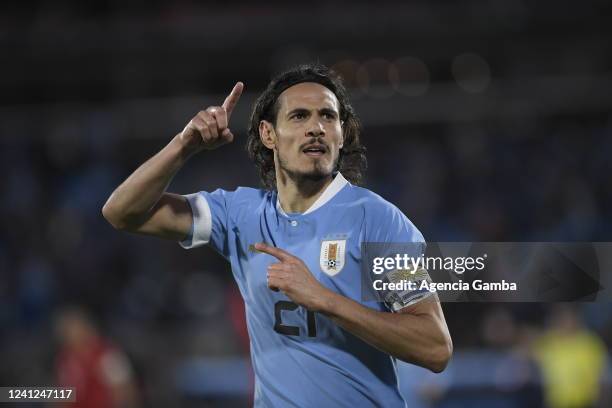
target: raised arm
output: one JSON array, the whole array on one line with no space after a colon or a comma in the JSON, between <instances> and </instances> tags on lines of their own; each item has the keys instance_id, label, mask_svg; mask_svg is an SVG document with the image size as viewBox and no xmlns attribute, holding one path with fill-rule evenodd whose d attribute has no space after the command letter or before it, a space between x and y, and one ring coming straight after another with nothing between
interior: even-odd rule
<instances>
[{"instance_id":1,"label":"raised arm","mask_svg":"<svg viewBox=\"0 0 612 408\"><path fill-rule=\"evenodd\" d=\"M176 241L184 239L190 231L192 220L192 212L184 196L165 192L175 174L179 171L190 157L203 150L211 150L233 141L233 135L229 127L229 120L245 86L239 81L234 87L221 106L211 106L195 115L181 133L177 135L159 152L135 170L110 196L102 209L102 213L106 220L117 229L137 233L145 234Z\"/></svg>"}]
</instances>

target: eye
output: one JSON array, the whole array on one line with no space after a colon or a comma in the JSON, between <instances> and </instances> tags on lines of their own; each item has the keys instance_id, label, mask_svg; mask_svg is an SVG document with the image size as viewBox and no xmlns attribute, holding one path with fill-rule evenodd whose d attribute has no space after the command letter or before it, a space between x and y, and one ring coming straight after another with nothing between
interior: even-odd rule
<instances>
[{"instance_id":1,"label":"eye","mask_svg":"<svg viewBox=\"0 0 612 408\"><path fill-rule=\"evenodd\" d=\"M305 118L305 114L300 112L296 113L293 113L295 114L291 115L290 119L296 119L298 120L303 119Z\"/></svg>"},{"instance_id":2,"label":"eye","mask_svg":"<svg viewBox=\"0 0 612 408\"><path fill-rule=\"evenodd\" d=\"M321 112L321 116L326 120L332 122L330 121L335 121L337 118L337 116L335 112L329 110L325 110Z\"/></svg>"}]
</instances>

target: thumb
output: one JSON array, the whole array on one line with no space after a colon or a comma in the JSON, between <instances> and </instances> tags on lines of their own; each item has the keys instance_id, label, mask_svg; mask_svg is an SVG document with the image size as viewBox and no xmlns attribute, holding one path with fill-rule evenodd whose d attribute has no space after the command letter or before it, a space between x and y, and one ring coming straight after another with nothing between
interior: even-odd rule
<instances>
[{"instance_id":1,"label":"thumb","mask_svg":"<svg viewBox=\"0 0 612 408\"><path fill-rule=\"evenodd\" d=\"M223 130L221 134L222 138L228 143L230 143L233 141L234 137L233 133L231 132L229 128L227 128Z\"/></svg>"}]
</instances>

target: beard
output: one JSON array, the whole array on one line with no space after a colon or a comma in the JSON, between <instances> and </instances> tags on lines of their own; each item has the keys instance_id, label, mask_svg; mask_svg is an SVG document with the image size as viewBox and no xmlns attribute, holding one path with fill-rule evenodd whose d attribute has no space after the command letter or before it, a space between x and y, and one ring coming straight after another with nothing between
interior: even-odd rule
<instances>
[{"instance_id":1,"label":"beard","mask_svg":"<svg viewBox=\"0 0 612 408\"><path fill-rule=\"evenodd\" d=\"M326 161L320 160L313 160L313 162L309 164L307 169L300 169L291 166L289 160L285 157L277 150L279 170L285 173L290 178L296 182L317 182L322 180L331 176L337 167L339 157L336 157L332 166L328 166Z\"/></svg>"},{"instance_id":2,"label":"beard","mask_svg":"<svg viewBox=\"0 0 612 408\"><path fill-rule=\"evenodd\" d=\"M299 183L301 181L320 181L330 176L333 171L328 170L326 165L325 165L319 160L315 161L307 170L303 170L292 168L284 157L279 154L278 158L279 168L289 176L293 180Z\"/></svg>"}]
</instances>

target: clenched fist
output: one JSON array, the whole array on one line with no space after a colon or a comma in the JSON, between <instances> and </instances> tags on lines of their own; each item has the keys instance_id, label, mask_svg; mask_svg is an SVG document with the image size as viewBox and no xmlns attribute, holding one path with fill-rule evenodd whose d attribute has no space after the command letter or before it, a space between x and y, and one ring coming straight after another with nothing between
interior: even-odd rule
<instances>
[{"instance_id":1,"label":"clenched fist","mask_svg":"<svg viewBox=\"0 0 612 408\"><path fill-rule=\"evenodd\" d=\"M194 152L198 152L202 150L211 150L228 143L232 142L234 137L229 127L229 122L232 112L238 101L244 89L244 84L238 81L221 106L211 106L202 111L198 112L187 125L179 136L182 143L190 150Z\"/></svg>"}]
</instances>

